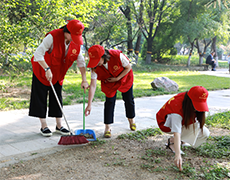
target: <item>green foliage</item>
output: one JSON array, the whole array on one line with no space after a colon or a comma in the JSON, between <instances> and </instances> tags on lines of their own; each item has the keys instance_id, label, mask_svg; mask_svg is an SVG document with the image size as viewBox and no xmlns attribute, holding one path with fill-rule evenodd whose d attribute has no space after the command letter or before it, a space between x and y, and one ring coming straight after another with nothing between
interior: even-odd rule
<instances>
[{"instance_id":1,"label":"green foliage","mask_svg":"<svg viewBox=\"0 0 230 180\"><path fill-rule=\"evenodd\" d=\"M208 142L202 145L195 149L198 155L209 157L220 158L224 158L230 160L230 136L221 136L217 137L210 137L208 140Z\"/></svg>"},{"instance_id":2,"label":"green foliage","mask_svg":"<svg viewBox=\"0 0 230 180\"><path fill-rule=\"evenodd\" d=\"M128 139L142 141L146 139L147 137L151 136L155 136L159 134L162 134L161 130L158 128L149 128L149 129L138 131L131 133L122 134L118 136L118 139Z\"/></svg>"},{"instance_id":3,"label":"green foliage","mask_svg":"<svg viewBox=\"0 0 230 180\"><path fill-rule=\"evenodd\" d=\"M171 23L167 22L169 23L163 23L161 24L157 33L153 41L152 46L152 53L151 57L152 61L156 60L159 62L161 62L162 57L165 55L177 55L177 51L174 47L175 44L179 34L174 32L172 27L173 25L172 21ZM144 59L146 59L147 46L147 41L145 40L141 50L141 57Z\"/></svg>"},{"instance_id":4,"label":"green foliage","mask_svg":"<svg viewBox=\"0 0 230 180\"><path fill-rule=\"evenodd\" d=\"M101 140L97 138L97 140L95 141L91 141L90 144L91 146L96 147L100 146L106 143L108 141L104 140Z\"/></svg>"},{"instance_id":5,"label":"green foliage","mask_svg":"<svg viewBox=\"0 0 230 180\"><path fill-rule=\"evenodd\" d=\"M203 167L201 167L201 168L203 172L202 176L203 176L204 179L208 180L221 179L228 178L229 176L229 170L227 168L219 166L220 165L214 164L216 165L211 165L207 164L207 166Z\"/></svg>"},{"instance_id":6,"label":"green foliage","mask_svg":"<svg viewBox=\"0 0 230 180\"><path fill-rule=\"evenodd\" d=\"M188 55L179 55L173 56L169 55L165 55L164 54L163 59L167 59L168 61L161 65L162 64L156 63L146 64L142 61L138 61L140 62L135 66L132 68L138 71L149 71L147 72L156 71L165 71L172 70L177 71L181 69L181 70L186 70L187 67ZM197 55L192 55L190 61L190 67L198 67L199 63L199 56ZM218 67L223 68L229 68L229 65L227 61L218 61ZM174 67L174 65L176 66L178 67ZM144 53L144 48L143 51ZM170 67L167 67L168 66ZM184 66L184 69L183 68Z\"/></svg>"},{"instance_id":7,"label":"green foliage","mask_svg":"<svg viewBox=\"0 0 230 180\"><path fill-rule=\"evenodd\" d=\"M206 124L212 126L212 127L223 128L230 129L230 111L226 111L226 112L217 113L211 116L208 116L206 119Z\"/></svg>"}]
</instances>

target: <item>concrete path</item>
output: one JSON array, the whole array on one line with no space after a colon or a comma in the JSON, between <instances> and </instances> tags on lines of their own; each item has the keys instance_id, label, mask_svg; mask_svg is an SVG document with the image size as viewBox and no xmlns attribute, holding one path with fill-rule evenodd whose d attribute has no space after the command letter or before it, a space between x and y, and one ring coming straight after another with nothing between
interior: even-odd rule
<instances>
[{"instance_id":1,"label":"concrete path","mask_svg":"<svg viewBox=\"0 0 230 180\"><path fill-rule=\"evenodd\" d=\"M1 167L23 160L29 159L62 150L66 148L71 148L78 145L66 146L61 146L57 144L60 138L59 134L54 133L52 137L42 137L39 131L40 127L39 119L28 116L28 109L22 109L24 110L5 111L0 113L1 120L0 123L0 167ZM162 95L162 96L135 98L136 110L136 115L135 119L137 126L137 130L145 129L151 127L157 127L156 118L156 113L170 97L174 95ZM95 131L97 138L102 138L104 130L103 117L103 102L93 102L92 111L90 116L86 117L86 129L91 129ZM230 103L230 89L227 90L209 91L208 105L210 110L210 114L226 110L230 110L229 101ZM115 122L112 126L112 137L115 138L120 134L131 132L129 128L129 124L126 118L125 119L124 105L122 100L117 100L115 111ZM77 105L64 106L64 112L71 129L73 130L82 129L83 109L81 104L75 104ZM230 77L228 70L209 71L203 71L200 73L204 74L220 76L226 77ZM55 118L47 118L48 126L53 132L55 128ZM62 124L66 127L64 120Z\"/></svg>"}]
</instances>

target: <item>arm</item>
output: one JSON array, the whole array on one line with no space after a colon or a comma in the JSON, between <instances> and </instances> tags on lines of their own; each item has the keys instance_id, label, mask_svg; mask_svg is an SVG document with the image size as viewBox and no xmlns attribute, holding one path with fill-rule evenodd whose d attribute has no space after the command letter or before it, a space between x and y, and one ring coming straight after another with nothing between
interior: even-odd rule
<instances>
[{"instance_id":1,"label":"arm","mask_svg":"<svg viewBox=\"0 0 230 180\"><path fill-rule=\"evenodd\" d=\"M120 53L120 58L122 65L124 69L121 73L122 74L120 74L116 77L112 77L107 79L108 82L114 82L118 81L124 77L131 69L131 64L130 66L129 59L122 53Z\"/></svg>"},{"instance_id":2,"label":"arm","mask_svg":"<svg viewBox=\"0 0 230 180\"><path fill-rule=\"evenodd\" d=\"M84 94L86 90L87 89L89 88L89 85L86 79L86 68L84 67L79 67L79 69L81 73L82 79L81 88L84 89Z\"/></svg>"},{"instance_id":3,"label":"arm","mask_svg":"<svg viewBox=\"0 0 230 180\"><path fill-rule=\"evenodd\" d=\"M176 132L174 132L174 140L175 156L174 163L179 169L180 171L184 170L182 168L182 159L180 151L180 146L181 142L180 138L181 134Z\"/></svg>"},{"instance_id":4,"label":"arm","mask_svg":"<svg viewBox=\"0 0 230 180\"><path fill-rule=\"evenodd\" d=\"M125 66L123 71L121 71L123 72L118 75L120 76L108 78L107 81L110 82L114 82L118 81L124 77L131 69L131 65L129 63L126 67Z\"/></svg>"},{"instance_id":5,"label":"arm","mask_svg":"<svg viewBox=\"0 0 230 180\"><path fill-rule=\"evenodd\" d=\"M44 69L49 67L47 63L46 63L44 58L45 52L49 50L52 51L53 39L52 35L50 34L48 34L43 40L41 44L39 45L34 54L34 61L39 63L42 68ZM46 71L45 75L48 81L51 81L53 76L51 71L50 69Z\"/></svg>"},{"instance_id":6,"label":"arm","mask_svg":"<svg viewBox=\"0 0 230 180\"><path fill-rule=\"evenodd\" d=\"M86 116L90 115L91 109L91 107L92 103L96 88L96 83L97 79L91 79L91 80L88 96L88 104L85 110L85 116Z\"/></svg>"},{"instance_id":7,"label":"arm","mask_svg":"<svg viewBox=\"0 0 230 180\"><path fill-rule=\"evenodd\" d=\"M81 88L84 89L84 93L87 91L85 90L89 88L89 85L86 78L86 70L85 65L86 67L85 63L85 60L81 52L80 50L80 52L77 59L77 65L81 73L82 79Z\"/></svg>"},{"instance_id":8,"label":"arm","mask_svg":"<svg viewBox=\"0 0 230 180\"><path fill-rule=\"evenodd\" d=\"M177 167L182 171L182 162L180 146L181 140L182 122L182 116L178 115L180 114L173 113L172 114L168 114L164 126L169 127L173 133L173 141L172 141L174 144L170 146L175 153L175 157L174 162Z\"/></svg>"}]
</instances>

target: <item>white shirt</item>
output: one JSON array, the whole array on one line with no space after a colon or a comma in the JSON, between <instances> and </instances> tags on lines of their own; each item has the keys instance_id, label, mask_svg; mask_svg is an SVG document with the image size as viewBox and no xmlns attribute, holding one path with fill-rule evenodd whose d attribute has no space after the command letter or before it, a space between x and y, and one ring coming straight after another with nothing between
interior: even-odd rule
<instances>
[{"instance_id":1,"label":"white shirt","mask_svg":"<svg viewBox=\"0 0 230 180\"><path fill-rule=\"evenodd\" d=\"M174 132L181 133L182 127L182 116L178 114L174 113L170 114L168 114L166 120L165 124L164 125L165 127L169 127L171 130L171 132Z\"/></svg>"},{"instance_id":2,"label":"white shirt","mask_svg":"<svg viewBox=\"0 0 230 180\"><path fill-rule=\"evenodd\" d=\"M123 67L126 67L129 63L129 59L122 53L120 53L120 59ZM96 72L92 71L92 68L91 71L91 79L97 79L97 75ZM108 62L105 64L102 65L108 70Z\"/></svg>"},{"instance_id":3,"label":"white shirt","mask_svg":"<svg viewBox=\"0 0 230 180\"><path fill-rule=\"evenodd\" d=\"M52 52L53 46L53 36L50 34L48 34L43 40L41 44L39 45L34 54L34 60L35 62L40 61L44 61L44 58L45 52L51 50ZM80 52L77 59L77 66L80 67L85 67L85 61L83 56L81 52L80 50ZM67 46L66 41L65 43L65 48L66 52L65 56L67 54L70 42Z\"/></svg>"}]
</instances>

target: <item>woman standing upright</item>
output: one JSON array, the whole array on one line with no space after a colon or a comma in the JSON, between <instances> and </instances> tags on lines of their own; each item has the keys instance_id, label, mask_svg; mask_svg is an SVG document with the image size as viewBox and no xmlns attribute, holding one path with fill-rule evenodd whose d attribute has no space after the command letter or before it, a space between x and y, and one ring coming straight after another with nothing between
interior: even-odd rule
<instances>
[{"instance_id":1,"label":"woman standing upright","mask_svg":"<svg viewBox=\"0 0 230 180\"><path fill-rule=\"evenodd\" d=\"M88 51L89 57L89 62L87 67L91 68L91 81L90 85L88 101L88 105L85 110L85 114L86 116L90 115L92 102L96 88L96 81L99 80L101 81L101 90L106 96L106 100L104 104L104 122L105 126L104 137L109 138L111 137L111 133L110 124L112 124L114 120L114 112L116 97L117 90L122 91L122 96L125 103L126 116L129 122L130 129L134 131L136 130L136 125L134 121L135 113L135 107L133 93L133 72L128 58L119 50L105 50L103 46L97 45L93 45L95 46L90 47Z\"/></svg>"},{"instance_id":2,"label":"woman standing upright","mask_svg":"<svg viewBox=\"0 0 230 180\"><path fill-rule=\"evenodd\" d=\"M88 88L88 84L86 80L86 73L84 57L82 55L80 51L80 46L83 44L82 33L84 26L81 21L77 20L70 20L67 24L59 29L52 30L51 32L47 33L43 41L36 50L31 60L32 65L33 69L33 73L31 95L30 105L29 112L29 116L38 117L41 123L41 127L40 131L43 136L51 136L52 133L48 127L46 120L47 106L47 95L49 95L49 108L48 117L56 117L56 132L57 132L63 135L68 135L70 132L61 125L62 113L52 90L49 83L52 83L56 92L62 106L62 86L65 75L68 70L76 59L81 73L82 79L81 87Z\"/></svg>"}]
</instances>

